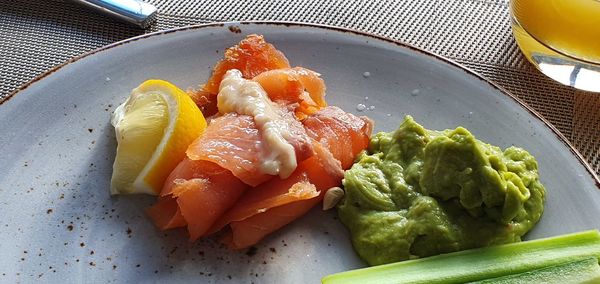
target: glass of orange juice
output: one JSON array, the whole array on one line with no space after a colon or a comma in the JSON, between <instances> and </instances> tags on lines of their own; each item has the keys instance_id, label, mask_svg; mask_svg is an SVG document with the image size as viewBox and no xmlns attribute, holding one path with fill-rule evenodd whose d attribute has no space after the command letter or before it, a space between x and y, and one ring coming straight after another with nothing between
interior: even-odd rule
<instances>
[{"instance_id":1,"label":"glass of orange juice","mask_svg":"<svg viewBox=\"0 0 600 284\"><path fill-rule=\"evenodd\" d=\"M600 0L511 0L512 28L517 43L527 59L543 73L553 79L563 84L587 91L600 92Z\"/></svg>"}]
</instances>

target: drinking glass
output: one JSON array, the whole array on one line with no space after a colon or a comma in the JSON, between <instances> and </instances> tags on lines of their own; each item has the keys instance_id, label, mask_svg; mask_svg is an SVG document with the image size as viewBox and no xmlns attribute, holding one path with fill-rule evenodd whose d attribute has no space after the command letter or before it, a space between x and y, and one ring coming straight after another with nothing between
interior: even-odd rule
<instances>
[{"instance_id":1,"label":"drinking glass","mask_svg":"<svg viewBox=\"0 0 600 284\"><path fill-rule=\"evenodd\" d=\"M527 59L538 69L547 76L563 84L587 91L600 92L600 0L511 0L511 6L512 30L518 45Z\"/></svg>"}]
</instances>

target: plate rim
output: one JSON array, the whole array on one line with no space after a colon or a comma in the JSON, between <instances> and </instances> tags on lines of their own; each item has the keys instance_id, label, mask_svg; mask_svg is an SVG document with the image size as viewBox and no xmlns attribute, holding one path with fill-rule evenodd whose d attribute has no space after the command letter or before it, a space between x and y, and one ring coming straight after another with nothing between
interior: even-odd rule
<instances>
[{"instance_id":1,"label":"plate rim","mask_svg":"<svg viewBox=\"0 0 600 284\"><path fill-rule=\"evenodd\" d=\"M595 182L595 186L600 190L600 178L583 156L560 131L533 108L501 86L493 82L477 72L468 67L461 64L454 60L424 49L420 48L408 43L367 32L354 29L324 24L290 21L260 21L238 21L214 22L190 25L152 32L136 36L103 46L81 54L67 60L53 67L18 87L0 100L0 106L28 88L32 85L66 66L93 55L119 46L138 41L161 36L171 33L219 27L227 27L231 33L240 33L242 29L238 26L249 25L283 26L287 28L292 27L297 27L327 30L359 36L368 37L385 42L390 43L402 48L406 48L425 56L441 61L453 66L478 79L504 95L509 97L533 116L541 121L543 125L550 129L561 142L567 146L571 152L584 167Z\"/></svg>"}]
</instances>

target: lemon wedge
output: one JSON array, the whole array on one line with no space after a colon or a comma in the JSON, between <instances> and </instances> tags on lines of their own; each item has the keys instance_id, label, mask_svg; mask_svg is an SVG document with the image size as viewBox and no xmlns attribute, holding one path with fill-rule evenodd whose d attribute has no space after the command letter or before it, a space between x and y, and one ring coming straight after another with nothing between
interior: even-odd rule
<instances>
[{"instance_id":1,"label":"lemon wedge","mask_svg":"<svg viewBox=\"0 0 600 284\"><path fill-rule=\"evenodd\" d=\"M116 109L112 115L111 122L115 129L118 146L114 163L110 190L111 194L133 194L142 193L156 195L161 191L164 182L170 173L185 156L186 149L206 128L206 120L197 106L185 92L168 82L160 80L148 80L133 90L127 100Z\"/></svg>"}]
</instances>

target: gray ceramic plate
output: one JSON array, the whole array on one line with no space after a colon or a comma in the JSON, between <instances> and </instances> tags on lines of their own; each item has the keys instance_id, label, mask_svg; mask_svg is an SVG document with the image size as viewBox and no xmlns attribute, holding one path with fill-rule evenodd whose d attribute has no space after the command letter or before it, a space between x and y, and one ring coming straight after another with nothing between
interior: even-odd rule
<instances>
[{"instance_id":1,"label":"gray ceramic plate","mask_svg":"<svg viewBox=\"0 0 600 284\"><path fill-rule=\"evenodd\" d=\"M182 88L193 87L205 81L211 69L224 50L251 32L263 34L287 55L293 65L304 66L321 72L328 85L328 99L331 104L374 119L378 130L393 130L407 113L429 128L441 129L464 125L480 138L503 147L519 144L538 158L541 177L548 191L546 210L540 224L526 237L536 238L600 227L600 194L595 177L576 152L556 131L513 97L474 74L453 63L411 47L367 35L331 28L290 24L261 24L255 23L199 26L146 35L110 46L83 56L59 68L30 84L0 106L0 282L28 282L40 280L47 282L154 282L171 281L225 283L316 283L323 275L364 266L352 250L346 230L335 218L334 212L323 212L317 209L260 243L255 251L231 252L212 239L189 243L183 231L158 232L141 211L154 200L146 196L110 197L108 189L116 143L109 119L111 111L126 98L130 90L146 79L159 78L170 80Z\"/></svg>"}]
</instances>

